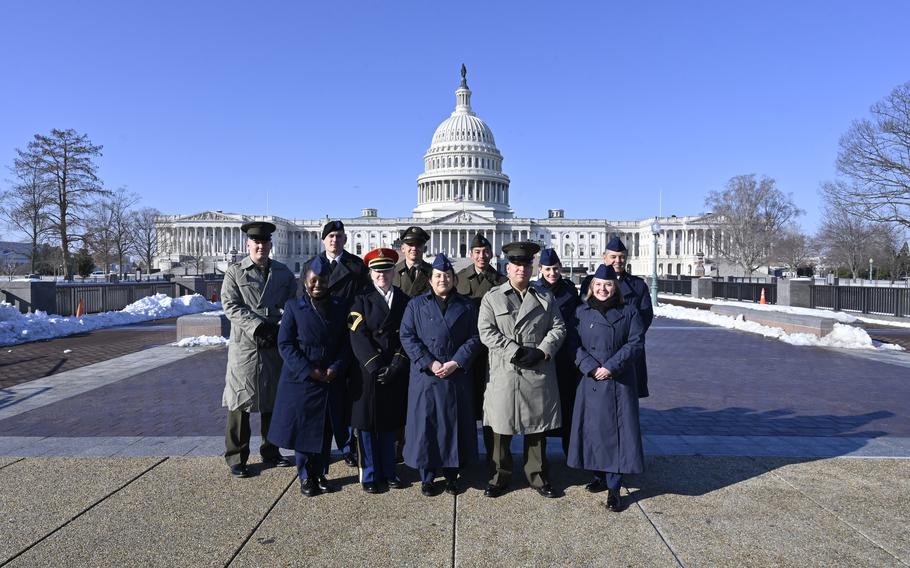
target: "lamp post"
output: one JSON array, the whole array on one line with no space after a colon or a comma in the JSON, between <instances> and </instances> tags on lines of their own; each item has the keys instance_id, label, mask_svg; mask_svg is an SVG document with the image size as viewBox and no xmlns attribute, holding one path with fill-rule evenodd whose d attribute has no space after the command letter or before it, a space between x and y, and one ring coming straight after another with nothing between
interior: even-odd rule
<instances>
[{"instance_id":1,"label":"lamp post","mask_svg":"<svg viewBox=\"0 0 910 568\"><path fill-rule=\"evenodd\" d=\"M653 260L652 267L651 290L651 296L652 306L657 307L658 289L657 259L658 253L658 240L661 228L656 216L654 221L651 225L651 231L654 238L653 241Z\"/></svg>"},{"instance_id":2,"label":"lamp post","mask_svg":"<svg viewBox=\"0 0 910 568\"><path fill-rule=\"evenodd\" d=\"M873 258L869 258L869 276L870 284L871 284L873 277Z\"/></svg>"},{"instance_id":3,"label":"lamp post","mask_svg":"<svg viewBox=\"0 0 910 568\"><path fill-rule=\"evenodd\" d=\"M569 251L569 280L572 281L573 273L574 257L574 253L575 249L574 244L568 243Z\"/></svg>"}]
</instances>

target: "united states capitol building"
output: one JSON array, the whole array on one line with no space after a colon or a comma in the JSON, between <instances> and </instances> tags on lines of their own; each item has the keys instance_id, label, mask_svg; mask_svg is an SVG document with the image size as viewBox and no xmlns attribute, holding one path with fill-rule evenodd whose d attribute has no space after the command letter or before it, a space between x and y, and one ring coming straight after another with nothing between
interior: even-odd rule
<instances>
[{"instance_id":1,"label":"united states capitol building","mask_svg":"<svg viewBox=\"0 0 910 568\"><path fill-rule=\"evenodd\" d=\"M568 219L561 208L549 209L547 218L518 217L510 206L510 178L503 170L503 155L497 147L491 128L474 113L464 68L453 113L436 128L424 159L424 171L417 178L417 204L409 218L383 218L377 209L366 207L357 218L342 218L348 237L346 249L360 255L379 246L396 247L401 231L412 225L419 225L432 236L426 250L429 257L442 251L454 259L468 259L471 239L480 232L488 238L502 267L501 246L511 241L529 240L557 250L565 267L581 272L593 270L600 262L605 243L616 234L627 244L629 271L640 275L651 274L654 243L653 224L657 221L658 273L664 275L695 275L699 253L704 254L710 275L713 228L710 215L650 218L640 220ZM274 215L258 216L212 210L193 214L158 217L159 250L156 267L165 270L191 266L202 271L219 270L246 254L245 239L240 227L249 220L265 220L276 224L272 256L298 272L303 262L322 251L321 230L327 219L290 219Z\"/></svg>"}]
</instances>

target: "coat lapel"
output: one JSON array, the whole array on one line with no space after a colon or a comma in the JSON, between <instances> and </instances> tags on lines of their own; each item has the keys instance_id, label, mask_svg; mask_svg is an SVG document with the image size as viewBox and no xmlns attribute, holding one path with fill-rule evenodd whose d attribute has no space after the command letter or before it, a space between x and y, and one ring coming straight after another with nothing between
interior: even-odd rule
<instances>
[{"instance_id":1,"label":"coat lapel","mask_svg":"<svg viewBox=\"0 0 910 568\"><path fill-rule=\"evenodd\" d=\"M465 313L467 307L464 303L460 302L454 297L453 297L448 306L445 314L443 318L449 331L454 327L461 315Z\"/></svg>"},{"instance_id":2,"label":"coat lapel","mask_svg":"<svg viewBox=\"0 0 910 568\"><path fill-rule=\"evenodd\" d=\"M333 287L339 282L345 279L348 275L351 272L343 261L339 259L336 264L335 268L333 269L329 279L329 288Z\"/></svg>"},{"instance_id":3,"label":"coat lapel","mask_svg":"<svg viewBox=\"0 0 910 568\"><path fill-rule=\"evenodd\" d=\"M533 315L539 310L545 311L546 308L540 300L535 289L533 292L529 287L529 289L524 296L515 319L516 326L520 325L524 320Z\"/></svg>"}]
</instances>

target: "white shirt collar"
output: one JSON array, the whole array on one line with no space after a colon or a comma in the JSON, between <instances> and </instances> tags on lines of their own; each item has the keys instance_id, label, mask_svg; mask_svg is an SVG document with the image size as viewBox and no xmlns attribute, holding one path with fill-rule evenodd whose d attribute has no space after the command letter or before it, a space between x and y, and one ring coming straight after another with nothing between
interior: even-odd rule
<instances>
[{"instance_id":1,"label":"white shirt collar","mask_svg":"<svg viewBox=\"0 0 910 568\"><path fill-rule=\"evenodd\" d=\"M390 287L389 291L386 292L374 284L374 286L379 293L385 298L385 299L390 309L392 305L394 287Z\"/></svg>"}]
</instances>

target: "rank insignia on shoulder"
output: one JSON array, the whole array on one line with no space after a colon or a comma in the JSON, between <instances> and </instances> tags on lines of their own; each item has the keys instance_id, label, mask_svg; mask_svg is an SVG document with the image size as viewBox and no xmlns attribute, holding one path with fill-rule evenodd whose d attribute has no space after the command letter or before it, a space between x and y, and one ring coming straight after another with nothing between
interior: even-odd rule
<instances>
[{"instance_id":1,"label":"rank insignia on shoulder","mask_svg":"<svg viewBox=\"0 0 910 568\"><path fill-rule=\"evenodd\" d=\"M363 315L357 312L350 312L348 319L348 326L350 331L356 331L356 329L363 320Z\"/></svg>"}]
</instances>

